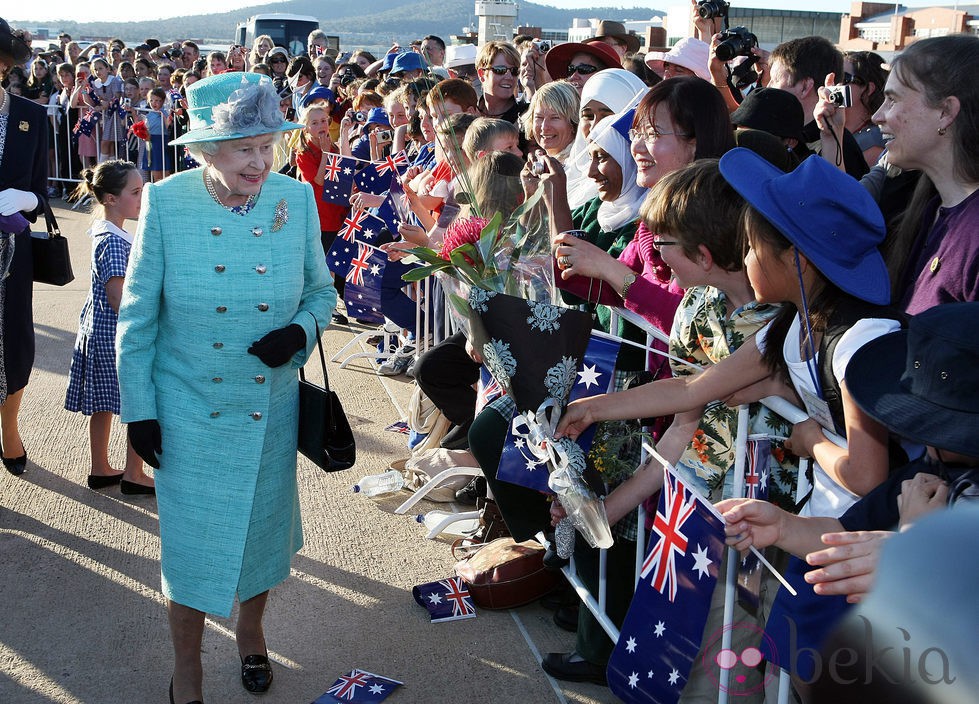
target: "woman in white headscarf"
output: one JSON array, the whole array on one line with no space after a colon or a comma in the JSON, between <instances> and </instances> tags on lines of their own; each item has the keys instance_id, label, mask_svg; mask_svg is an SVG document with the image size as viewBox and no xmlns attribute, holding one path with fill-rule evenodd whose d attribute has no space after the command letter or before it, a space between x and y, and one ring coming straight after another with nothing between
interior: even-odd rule
<instances>
[{"instance_id":1,"label":"woman in white headscarf","mask_svg":"<svg viewBox=\"0 0 979 704\"><path fill-rule=\"evenodd\" d=\"M596 184L588 175L591 158L588 148L588 137L594 126L605 117L621 112L637 103L639 98L649 89L633 72L618 68L598 71L582 88L578 129L568 158L564 164L567 180L567 194L569 206L574 210L598 195Z\"/></svg>"}]
</instances>

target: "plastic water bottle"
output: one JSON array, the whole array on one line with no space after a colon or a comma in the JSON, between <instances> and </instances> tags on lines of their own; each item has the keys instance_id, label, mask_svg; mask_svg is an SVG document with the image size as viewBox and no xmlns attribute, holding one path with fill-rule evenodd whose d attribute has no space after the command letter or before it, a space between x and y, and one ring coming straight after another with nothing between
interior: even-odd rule
<instances>
[{"instance_id":1,"label":"plastic water bottle","mask_svg":"<svg viewBox=\"0 0 979 704\"><path fill-rule=\"evenodd\" d=\"M405 481L402 473L395 470L388 471L374 475L367 475L361 478L359 482L353 486L354 493L362 493L366 496L371 497L383 494L395 492L403 488Z\"/></svg>"},{"instance_id":2,"label":"plastic water bottle","mask_svg":"<svg viewBox=\"0 0 979 704\"><path fill-rule=\"evenodd\" d=\"M448 525L441 533L449 535L465 536L475 532L479 526L479 521L478 517L473 517L455 521ZM438 510L434 510L424 514L420 514L416 516L416 521L423 524L429 532L436 528L443 520L451 516L456 515L451 512Z\"/></svg>"}]
</instances>

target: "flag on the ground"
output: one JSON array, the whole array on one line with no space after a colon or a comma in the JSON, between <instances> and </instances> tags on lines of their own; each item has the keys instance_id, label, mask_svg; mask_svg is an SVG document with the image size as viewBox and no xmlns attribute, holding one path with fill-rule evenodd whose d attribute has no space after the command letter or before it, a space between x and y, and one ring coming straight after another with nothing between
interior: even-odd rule
<instances>
[{"instance_id":1,"label":"flag on the ground","mask_svg":"<svg viewBox=\"0 0 979 704\"><path fill-rule=\"evenodd\" d=\"M324 179L323 189L321 197L324 201L338 205L348 206L352 191L354 174L356 163L354 159L346 158L336 154L326 154L327 164Z\"/></svg>"},{"instance_id":2,"label":"flag on the ground","mask_svg":"<svg viewBox=\"0 0 979 704\"><path fill-rule=\"evenodd\" d=\"M608 392L614 381L614 367L620 346L619 342L592 334L579 370L568 400L574 400ZM515 435L511 420L497 472L498 479L543 492L550 492L547 482L549 473L547 464L536 459L526 446L525 440ZM594 424L579 437L577 442L586 453L591 445L595 430Z\"/></svg>"},{"instance_id":3,"label":"flag on the ground","mask_svg":"<svg viewBox=\"0 0 979 704\"><path fill-rule=\"evenodd\" d=\"M710 505L683 484L679 477L665 467L664 485L653 524L649 551L642 567L640 580L608 665L607 676L610 690L624 702L675 703L680 697L699 649L724 549L724 525Z\"/></svg>"},{"instance_id":4,"label":"flag on the ground","mask_svg":"<svg viewBox=\"0 0 979 704\"><path fill-rule=\"evenodd\" d=\"M456 576L450 578L415 586L412 591L415 601L429 611L432 623L469 619L477 615L469 591L460 577Z\"/></svg>"},{"instance_id":5,"label":"flag on the ground","mask_svg":"<svg viewBox=\"0 0 979 704\"><path fill-rule=\"evenodd\" d=\"M332 686L311 704L333 704L338 701L345 704L374 703L382 701L398 686L404 684L399 681L384 677L359 669L353 669L348 674L340 676Z\"/></svg>"},{"instance_id":6,"label":"flag on the ground","mask_svg":"<svg viewBox=\"0 0 979 704\"><path fill-rule=\"evenodd\" d=\"M366 245L348 243L337 237L337 243L342 242L352 248L355 252L349 263L349 268L345 275L344 300L348 315L357 320L383 323L383 317L381 310L381 284L387 262L387 255L382 251Z\"/></svg>"}]
</instances>

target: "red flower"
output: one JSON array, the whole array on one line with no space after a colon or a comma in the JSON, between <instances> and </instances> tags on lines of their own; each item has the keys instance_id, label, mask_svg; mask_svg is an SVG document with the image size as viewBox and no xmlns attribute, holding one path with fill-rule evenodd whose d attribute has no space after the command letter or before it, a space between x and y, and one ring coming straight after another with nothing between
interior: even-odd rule
<instances>
[{"instance_id":1,"label":"red flower","mask_svg":"<svg viewBox=\"0 0 979 704\"><path fill-rule=\"evenodd\" d=\"M151 138L150 137L145 119L134 123L130 128L130 133L142 140L147 141Z\"/></svg>"},{"instance_id":2,"label":"red flower","mask_svg":"<svg viewBox=\"0 0 979 704\"><path fill-rule=\"evenodd\" d=\"M476 243L480 238L481 233L488 221L486 218L473 217L454 221L447 229L439 254L440 258L449 261L451 252L463 245ZM467 263L471 265L476 264L470 257L465 256Z\"/></svg>"}]
</instances>

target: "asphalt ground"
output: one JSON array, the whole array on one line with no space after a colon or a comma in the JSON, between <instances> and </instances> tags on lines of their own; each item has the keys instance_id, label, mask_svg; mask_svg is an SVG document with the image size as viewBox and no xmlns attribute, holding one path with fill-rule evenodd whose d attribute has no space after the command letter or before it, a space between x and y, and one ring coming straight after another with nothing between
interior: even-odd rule
<instances>
[{"instance_id":1,"label":"asphalt ground","mask_svg":"<svg viewBox=\"0 0 979 704\"><path fill-rule=\"evenodd\" d=\"M276 677L269 693L258 699L241 688L232 619L208 617L203 649L205 702L312 703L342 674L357 667L405 682L388 700L393 704L428 703L565 702L588 703L617 701L604 687L557 682L539 668L541 653L572 650L574 636L553 625L550 612L535 604L509 611L479 610L475 619L433 625L411 596L412 586L452 575L450 539L426 540L424 528L410 517L392 512L409 494L369 499L350 490L360 475L384 471L392 460L407 456L404 436L383 429L403 417L413 387L409 379L377 377L369 360L357 360L344 369L329 363L330 382L342 398L358 442L358 465L345 472L326 474L300 456L298 472L306 545L293 561L291 578L272 591L265 622L267 642ZM155 498L123 496L116 487L97 492L88 489L89 457L87 418L63 409L71 351L89 283L90 240L86 235L91 217L54 200L55 212L70 243L76 279L66 287L35 286L34 301L37 358L21 411L21 430L30 461L27 472L19 478L0 471L0 704L166 702L172 655L160 584L158 527ZM355 324L327 329L322 337L329 356L364 328ZM115 466L122 468L125 430L116 424L110 445ZM447 506L422 501L418 513Z\"/></svg>"}]
</instances>

